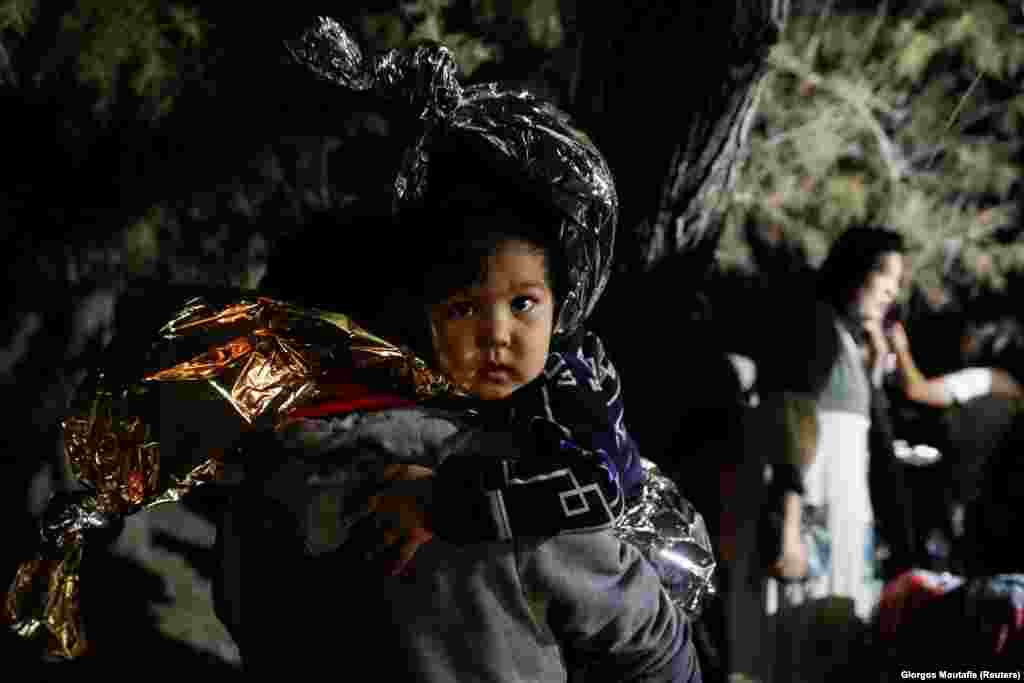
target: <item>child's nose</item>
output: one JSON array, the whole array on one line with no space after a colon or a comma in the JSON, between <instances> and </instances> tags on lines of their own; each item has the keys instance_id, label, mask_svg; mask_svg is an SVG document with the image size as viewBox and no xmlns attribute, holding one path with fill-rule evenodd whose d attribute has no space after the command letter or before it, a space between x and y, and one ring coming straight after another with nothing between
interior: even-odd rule
<instances>
[{"instance_id":1,"label":"child's nose","mask_svg":"<svg viewBox=\"0 0 1024 683\"><path fill-rule=\"evenodd\" d=\"M483 348L489 348L493 346L505 346L509 345L511 338L511 322L506 315L504 315L499 312L495 312L490 315L485 317L480 327L480 343Z\"/></svg>"}]
</instances>

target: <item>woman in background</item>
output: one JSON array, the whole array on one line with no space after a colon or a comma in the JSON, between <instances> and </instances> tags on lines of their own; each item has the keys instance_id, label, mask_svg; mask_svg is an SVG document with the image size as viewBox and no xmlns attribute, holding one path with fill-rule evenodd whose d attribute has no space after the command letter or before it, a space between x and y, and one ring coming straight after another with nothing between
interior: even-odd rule
<instances>
[{"instance_id":1,"label":"woman in background","mask_svg":"<svg viewBox=\"0 0 1024 683\"><path fill-rule=\"evenodd\" d=\"M881 227L855 227L842 234L834 243L819 275L819 297L833 308L841 348L825 387L818 398L818 439L815 457L805 472L804 509L822 519L830 540L829 560L819 577L814 577L805 585L810 598L833 596L851 599L858 618L868 619L878 599L878 582L872 570L874 517L869 490L870 435L872 423L872 398L884 380L889 352L882 324L900 292L904 269L904 241L898 233Z\"/></svg>"},{"instance_id":2,"label":"woman in background","mask_svg":"<svg viewBox=\"0 0 1024 683\"><path fill-rule=\"evenodd\" d=\"M762 487L781 499L776 506L782 519L775 546L757 541L759 558L746 579L760 598L761 619L750 619L753 601L734 608L732 645L741 652L732 665L734 674L748 674L762 681L822 681L835 666L868 665L862 647L867 621L877 601L879 583L872 570L874 516L868 486L874 383L881 380L887 353L872 342L867 328L882 321L900 292L904 266L904 243L899 234L884 228L864 226L850 229L838 238L817 275L814 302L785 298L780 316L792 321L783 347L765 352L758 373L760 405L752 411L745 429L750 473L772 472L771 481L763 480ZM814 548L808 546L807 526L816 527ZM801 366L814 365L813 376ZM747 630L757 623L758 633Z\"/></svg>"}]
</instances>

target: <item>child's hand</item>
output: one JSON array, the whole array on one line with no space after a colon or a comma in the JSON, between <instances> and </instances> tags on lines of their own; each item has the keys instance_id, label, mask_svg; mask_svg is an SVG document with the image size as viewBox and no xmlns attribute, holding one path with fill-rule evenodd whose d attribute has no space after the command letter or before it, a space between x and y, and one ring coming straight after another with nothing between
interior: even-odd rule
<instances>
[{"instance_id":1,"label":"child's hand","mask_svg":"<svg viewBox=\"0 0 1024 683\"><path fill-rule=\"evenodd\" d=\"M369 526L371 537L364 542L371 549L367 553L367 560L380 562L388 574L397 575L404 572L421 545L430 541L434 536L429 517L429 509L434 471L423 466L394 464L385 468L383 480L387 486L369 498L366 509L376 523Z\"/></svg>"}]
</instances>

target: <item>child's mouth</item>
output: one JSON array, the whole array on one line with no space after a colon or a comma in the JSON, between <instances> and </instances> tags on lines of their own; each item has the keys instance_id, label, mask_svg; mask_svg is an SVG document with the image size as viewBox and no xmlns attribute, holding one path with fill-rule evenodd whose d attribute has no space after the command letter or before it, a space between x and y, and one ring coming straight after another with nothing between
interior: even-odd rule
<instances>
[{"instance_id":1,"label":"child's mouth","mask_svg":"<svg viewBox=\"0 0 1024 683\"><path fill-rule=\"evenodd\" d=\"M489 363L482 368L480 372L481 377L488 382L499 383L503 383L508 382L511 378L512 370L509 366L498 364L491 364Z\"/></svg>"}]
</instances>

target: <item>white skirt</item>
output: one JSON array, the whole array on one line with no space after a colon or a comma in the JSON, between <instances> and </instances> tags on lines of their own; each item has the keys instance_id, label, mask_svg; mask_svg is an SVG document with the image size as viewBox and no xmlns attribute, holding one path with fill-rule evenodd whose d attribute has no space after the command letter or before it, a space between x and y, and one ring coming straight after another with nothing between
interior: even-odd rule
<instances>
[{"instance_id":1,"label":"white skirt","mask_svg":"<svg viewBox=\"0 0 1024 683\"><path fill-rule=\"evenodd\" d=\"M844 597L853 599L857 615L865 620L869 618L878 598L878 592L873 570L873 521L868 484L869 449L868 442L869 420L865 416L848 412L820 411L818 448L815 460L805 473L806 505L823 507L830 539L830 560L823 575L808 582L809 597L820 598L828 596Z\"/></svg>"},{"instance_id":2,"label":"white skirt","mask_svg":"<svg viewBox=\"0 0 1024 683\"><path fill-rule=\"evenodd\" d=\"M728 601L730 640L730 671L766 683L820 683L824 673L842 663L847 663L860 630L877 603L880 585L873 580L867 547L871 546L873 521L868 486L868 433L870 422L865 416L849 412L819 411L819 439L815 462L805 471L806 504L823 507L831 539L829 561L823 576L804 582L783 584L763 576L765 559L758 556L757 532L762 483L762 468L757 457L749 456L739 475L735 500L731 501L740 522L737 532L737 556L731 564Z\"/></svg>"}]
</instances>

